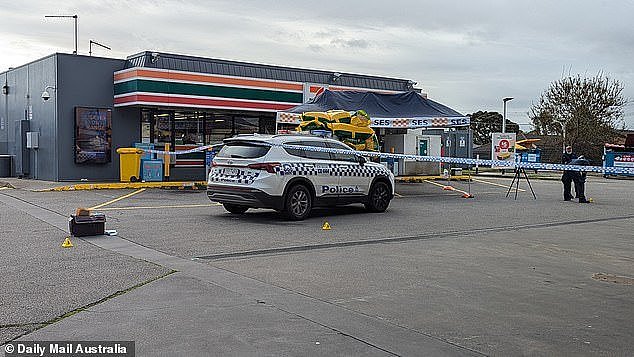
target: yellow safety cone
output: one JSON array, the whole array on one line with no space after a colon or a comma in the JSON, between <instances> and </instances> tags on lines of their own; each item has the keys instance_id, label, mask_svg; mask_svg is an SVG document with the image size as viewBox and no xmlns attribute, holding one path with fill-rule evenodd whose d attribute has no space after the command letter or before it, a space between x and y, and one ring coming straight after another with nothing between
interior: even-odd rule
<instances>
[{"instance_id":1,"label":"yellow safety cone","mask_svg":"<svg viewBox=\"0 0 634 357\"><path fill-rule=\"evenodd\" d=\"M322 226L322 230L331 230L331 227L329 223L328 222L324 222L324 224Z\"/></svg>"},{"instance_id":2,"label":"yellow safety cone","mask_svg":"<svg viewBox=\"0 0 634 357\"><path fill-rule=\"evenodd\" d=\"M70 239L70 237L66 237L64 241L61 246L64 248L69 248L73 247L73 245Z\"/></svg>"}]
</instances>

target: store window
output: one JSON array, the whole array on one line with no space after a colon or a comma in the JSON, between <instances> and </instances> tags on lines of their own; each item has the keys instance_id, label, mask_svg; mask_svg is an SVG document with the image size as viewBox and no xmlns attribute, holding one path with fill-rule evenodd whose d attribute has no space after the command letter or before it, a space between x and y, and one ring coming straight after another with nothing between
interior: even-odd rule
<instances>
[{"instance_id":1,"label":"store window","mask_svg":"<svg viewBox=\"0 0 634 357\"><path fill-rule=\"evenodd\" d=\"M202 112L176 112L174 115L174 140L175 145L204 145L203 133L204 131L204 120L205 114Z\"/></svg>"},{"instance_id":2,"label":"store window","mask_svg":"<svg viewBox=\"0 0 634 357\"><path fill-rule=\"evenodd\" d=\"M251 117L235 116L234 118L235 130L235 134L244 134L259 133L259 117Z\"/></svg>"},{"instance_id":3,"label":"store window","mask_svg":"<svg viewBox=\"0 0 634 357\"><path fill-rule=\"evenodd\" d=\"M153 115L154 129L153 142L157 144L172 143L171 113L167 112L154 112Z\"/></svg>"},{"instance_id":4,"label":"store window","mask_svg":"<svg viewBox=\"0 0 634 357\"><path fill-rule=\"evenodd\" d=\"M251 116L247 114L240 114L216 112L193 111L165 110L146 108L141 111L141 142L146 143L152 143L159 147L170 144L172 148L186 146L197 146L222 143L224 139L240 134L249 134L253 133L270 134L275 133L275 115L265 115Z\"/></svg>"},{"instance_id":5,"label":"store window","mask_svg":"<svg viewBox=\"0 0 634 357\"><path fill-rule=\"evenodd\" d=\"M212 114L207 116L205 127L206 144L216 144L221 143L226 138L234 136L234 132L233 119L230 115Z\"/></svg>"}]
</instances>

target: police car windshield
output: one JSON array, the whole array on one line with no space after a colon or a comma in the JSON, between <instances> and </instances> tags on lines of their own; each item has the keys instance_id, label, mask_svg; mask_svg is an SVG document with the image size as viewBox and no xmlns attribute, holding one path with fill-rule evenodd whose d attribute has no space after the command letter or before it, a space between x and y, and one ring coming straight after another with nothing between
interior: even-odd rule
<instances>
[{"instance_id":1,"label":"police car windshield","mask_svg":"<svg viewBox=\"0 0 634 357\"><path fill-rule=\"evenodd\" d=\"M216 157L227 158L256 158L264 156L269 150L270 146L255 143L243 142L228 142L219 152Z\"/></svg>"}]
</instances>

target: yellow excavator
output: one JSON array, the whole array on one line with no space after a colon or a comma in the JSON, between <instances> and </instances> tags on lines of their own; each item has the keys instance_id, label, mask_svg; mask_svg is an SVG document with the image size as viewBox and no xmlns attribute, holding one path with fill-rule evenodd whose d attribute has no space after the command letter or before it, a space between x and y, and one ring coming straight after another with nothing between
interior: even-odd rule
<instances>
[{"instance_id":1,"label":"yellow excavator","mask_svg":"<svg viewBox=\"0 0 634 357\"><path fill-rule=\"evenodd\" d=\"M374 131L370 126L371 122L369 115L364 110L359 110L351 112L340 110L331 110L326 112L304 112L301 117L301 122L297 129L299 132L305 131L322 130L331 132L335 138L356 150L363 151L379 151L378 139Z\"/></svg>"}]
</instances>

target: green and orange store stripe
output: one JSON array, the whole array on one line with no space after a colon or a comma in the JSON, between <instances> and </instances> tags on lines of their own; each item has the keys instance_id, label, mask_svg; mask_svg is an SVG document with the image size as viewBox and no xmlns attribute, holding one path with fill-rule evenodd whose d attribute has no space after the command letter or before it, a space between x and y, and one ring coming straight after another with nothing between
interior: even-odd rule
<instances>
[{"instance_id":1,"label":"green and orange store stripe","mask_svg":"<svg viewBox=\"0 0 634 357\"><path fill-rule=\"evenodd\" d=\"M303 84L290 82L213 75L167 70L134 68L114 73L114 107L134 105L153 105L229 109L246 109L262 111L275 111L284 110L303 103Z\"/></svg>"}]
</instances>

